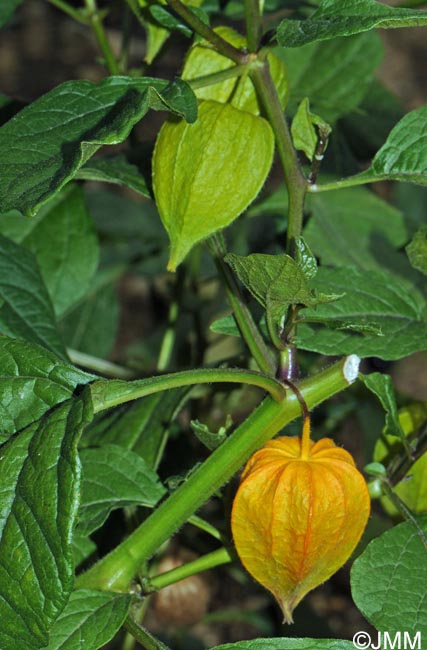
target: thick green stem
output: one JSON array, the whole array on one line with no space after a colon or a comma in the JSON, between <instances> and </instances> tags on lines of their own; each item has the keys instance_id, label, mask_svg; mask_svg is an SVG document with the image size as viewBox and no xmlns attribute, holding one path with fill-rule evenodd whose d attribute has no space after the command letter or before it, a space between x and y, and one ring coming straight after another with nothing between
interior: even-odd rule
<instances>
[{"instance_id":1,"label":"thick green stem","mask_svg":"<svg viewBox=\"0 0 427 650\"><path fill-rule=\"evenodd\" d=\"M121 71L113 53L103 26L96 0L85 0L85 4L89 15L89 22L105 61L106 66L111 75L119 75Z\"/></svg>"},{"instance_id":2,"label":"thick green stem","mask_svg":"<svg viewBox=\"0 0 427 650\"><path fill-rule=\"evenodd\" d=\"M213 29L206 24L189 8L179 0L166 0L167 5L180 16L191 29L198 34L211 43L215 48L219 52L237 63L245 63L249 60L249 56L244 52L236 48L217 34Z\"/></svg>"},{"instance_id":3,"label":"thick green stem","mask_svg":"<svg viewBox=\"0 0 427 650\"><path fill-rule=\"evenodd\" d=\"M245 0L244 7L246 22L246 33L248 48L249 52L255 52L257 51L261 35L261 23L260 0Z\"/></svg>"},{"instance_id":4,"label":"thick green stem","mask_svg":"<svg viewBox=\"0 0 427 650\"><path fill-rule=\"evenodd\" d=\"M301 406L298 398L291 390L284 401L276 402L268 396L221 446L215 450L203 464L174 492L123 542L88 571L77 579L77 583L80 588L127 591L130 583L142 565L155 554L159 547L177 531L199 507L221 487L246 461L252 453L261 447L287 424L301 414ZM351 355L318 374L307 379L299 384L299 389L308 408L312 408L337 393L343 390L357 378L359 363L359 357Z\"/></svg>"},{"instance_id":5,"label":"thick green stem","mask_svg":"<svg viewBox=\"0 0 427 650\"><path fill-rule=\"evenodd\" d=\"M301 170L296 152L294 148L286 119L269 69L268 60L264 58L264 66L251 69L250 75L255 87L266 115L272 127L275 137L277 147L284 173L289 196L288 213L287 244L287 253L294 254L295 240L301 235L305 194L307 190L307 182Z\"/></svg>"},{"instance_id":6,"label":"thick green stem","mask_svg":"<svg viewBox=\"0 0 427 650\"><path fill-rule=\"evenodd\" d=\"M214 235L208 242L209 249L214 258L217 268L225 283L228 300L233 310L234 316L242 336L261 371L269 375L274 375L276 371L276 365L264 340L256 325L250 312L243 299L238 285L230 268L223 259L226 253L225 245L221 235Z\"/></svg>"},{"instance_id":7,"label":"thick green stem","mask_svg":"<svg viewBox=\"0 0 427 650\"><path fill-rule=\"evenodd\" d=\"M237 369L197 369L156 376L145 379L128 382L117 380L100 380L91 384L91 391L94 413L162 391L184 386L215 383L241 383L256 386L270 393L276 401L282 401L286 393L285 386L275 379L253 371Z\"/></svg>"},{"instance_id":8,"label":"thick green stem","mask_svg":"<svg viewBox=\"0 0 427 650\"><path fill-rule=\"evenodd\" d=\"M196 574L230 562L234 559L231 553L225 548L221 548L176 568L156 576L149 579L147 587L143 590L149 593L152 591L157 591L170 585L185 579L188 577Z\"/></svg>"}]
</instances>

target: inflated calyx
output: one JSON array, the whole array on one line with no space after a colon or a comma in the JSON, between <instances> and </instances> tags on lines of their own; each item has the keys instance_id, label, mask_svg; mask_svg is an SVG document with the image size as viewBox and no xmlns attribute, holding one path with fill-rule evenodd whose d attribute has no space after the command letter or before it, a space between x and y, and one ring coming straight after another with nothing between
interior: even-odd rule
<instances>
[{"instance_id":1,"label":"inflated calyx","mask_svg":"<svg viewBox=\"0 0 427 650\"><path fill-rule=\"evenodd\" d=\"M215 101L202 101L199 106L198 120L191 125L183 120L170 119L162 126L157 139L152 161L154 194L160 216L169 236L171 245L168 269L174 271L195 244L228 225L254 200L264 183L272 164L274 148L274 136L269 123L261 117Z\"/></svg>"},{"instance_id":2,"label":"inflated calyx","mask_svg":"<svg viewBox=\"0 0 427 650\"><path fill-rule=\"evenodd\" d=\"M306 420L302 438L282 437L275 439L253 455L245 467L232 509L232 529L235 546L243 564L250 574L275 596L283 612L285 621L291 624L293 610L308 592L326 580L342 566L353 552L365 528L370 513L370 500L365 480L356 468L352 456L327 437L314 443L310 440L309 420Z\"/></svg>"}]
</instances>

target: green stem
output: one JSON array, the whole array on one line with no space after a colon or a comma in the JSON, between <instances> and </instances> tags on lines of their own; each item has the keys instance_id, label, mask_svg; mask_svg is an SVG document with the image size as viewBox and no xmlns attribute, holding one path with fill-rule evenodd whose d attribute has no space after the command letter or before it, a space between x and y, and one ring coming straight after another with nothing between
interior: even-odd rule
<instances>
[{"instance_id":1,"label":"green stem","mask_svg":"<svg viewBox=\"0 0 427 650\"><path fill-rule=\"evenodd\" d=\"M424 545L427 550L427 539L425 535L423 530L416 519L412 513L405 504L396 493L395 493L386 477L380 478L382 486L384 493L387 497L393 504L403 517L413 525L417 531Z\"/></svg>"},{"instance_id":2,"label":"green stem","mask_svg":"<svg viewBox=\"0 0 427 650\"><path fill-rule=\"evenodd\" d=\"M95 414L100 411L162 391L184 386L215 383L241 383L256 386L271 394L275 401L282 401L286 394L286 390L280 382L272 378L250 370L217 368L218 369L195 369L151 377L145 379L128 382L117 380L99 380L91 384L91 392Z\"/></svg>"},{"instance_id":3,"label":"green stem","mask_svg":"<svg viewBox=\"0 0 427 650\"><path fill-rule=\"evenodd\" d=\"M261 35L261 23L260 0L245 0L244 4L244 8L246 23L246 34L249 52L255 52L257 51Z\"/></svg>"},{"instance_id":4,"label":"green stem","mask_svg":"<svg viewBox=\"0 0 427 650\"><path fill-rule=\"evenodd\" d=\"M73 349L67 348L67 353L73 364L81 366L84 368L94 371L100 374L116 378L128 380L134 378L136 373L129 369L108 361Z\"/></svg>"},{"instance_id":5,"label":"green stem","mask_svg":"<svg viewBox=\"0 0 427 650\"><path fill-rule=\"evenodd\" d=\"M170 648L157 639L152 635L143 627L135 621L129 616L126 620L124 624L124 628L132 635L145 650L170 650Z\"/></svg>"},{"instance_id":6,"label":"green stem","mask_svg":"<svg viewBox=\"0 0 427 650\"><path fill-rule=\"evenodd\" d=\"M176 325L179 310L177 301L173 300L169 307L167 327L163 338L160 350L157 367L157 371L164 371L169 365L172 357L173 349L176 337Z\"/></svg>"},{"instance_id":7,"label":"green stem","mask_svg":"<svg viewBox=\"0 0 427 650\"><path fill-rule=\"evenodd\" d=\"M157 591L170 585L178 582L198 573L211 569L217 566L231 562L234 558L230 552L225 548L220 548L193 561L182 565L164 573L158 575L152 578L149 578L147 586L144 588L144 592L149 593L153 591Z\"/></svg>"},{"instance_id":8,"label":"green stem","mask_svg":"<svg viewBox=\"0 0 427 650\"><path fill-rule=\"evenodd\" d=\"M167 5L177 14L181 17L190 28L199 35L211 43L217 51L239 64L248 62L250 58L248 54L236 48L220 36L209 26L205 23L189 8L179 0L166 0Z\"/></svg>"},{"instance_id":9,"label":"green stem","mask_svg":"<svg viewBox=\"0 0 427 650\"><path fill-rule=\"evenodd\" d=\"M173 535L204 502L217 492L220 487L231 478L253 453L274 436L286 425L301 414L301 405L295 393L289 391L285 400L276 403L271 397L267 397L221 446L216 449L199 468L164 501L160 505L127 539L85 573L78 577L77 582L79 588L126 591L141 565L154 555L160 546ZM301 382L298 387L307 406L311 408L343 390L357 378L359 363L359 357L351 355L319 373Z\"/></svg>"},{"instance_id":10,"label":"green stem","mask_svg":"<svg viewBox=\"0 0 427 650\"><path fill-rule=\"evenodd\" d=\"M371 176L365 172L360 173L346 178L319 185L313 184L308 187L308 191L311 193L316 193L334 190L377 182L385 180L391 180L388 174Z\"/></svg>"},{"instance_id":11,"label":"green stem","mask_svg":"<svg viewBox=\"0 0 427 650\"><path fill-rule=\"evenodd\" d=\"M186 80L193 90L220 83L226 80L243 76L247 74L249 67L256 67L255 62L251 64L245 63L239 64L223 70L189 80Z\"/></svg>"},{"instance_id":12,"label":"green stem","mask_svg":"<svg viewBox=\"0 0 427 650\"><path fill-rule=\"evenodd\" d=\"M214 235L208 242L208 246L211 253L214 258L217 268L225 283L227 296L229 302L233 310L234 316L242 336L259 367L262 372L269 375L274 375L276 370L275 363L265 342L255 323L251 314L243 299L239 287L231 270L224 260L226 253L225 245L221 235Z\"/></svg>"},{"instance_id":13,"label":"green stem","mask_svg":"<svg viewBox=\"0 0 427 650\"><path fill-rule=\"evenodd\" d=\"M112 51L106 34L103 25L97 5L96 0L85 0L85 4L89 17L89 22L105 61L106 66L111 75L119 75L121 71Z\"/></svg>"},{"instance_id":14,"label":"green stem","mask_svg":"<svg viewBox=\"0 0 427 650\"><path fill-rule=\"evenodd\" d=\"M305 195L307 190L307 182L301 170L285 116L269 68L268 60L264 58L264 66L251 69L250 75L262 104L265 113L272 127L274 134L279 155L283 169L289 197L288 212L287 245L287 253L294 254L295 240L301 235Z\"/></svg>"},{"instance_id":15,"label":"green stem","mask_svg":"<svg viewBox=\"0 0 427 650\"><path fill-rule=\"evenodd\" d=\"M66 2L63 0L48 0L48 2L65 13L66 14L78 22L87 26L88 22L84 16L81 11L72 7Z\"/></svg>"}]
</instances>

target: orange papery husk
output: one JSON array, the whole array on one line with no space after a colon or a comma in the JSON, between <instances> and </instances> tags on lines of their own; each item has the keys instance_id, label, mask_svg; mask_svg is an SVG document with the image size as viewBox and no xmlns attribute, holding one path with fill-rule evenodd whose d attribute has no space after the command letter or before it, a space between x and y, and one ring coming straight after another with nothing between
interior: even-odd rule
<instances>
[{"instance_id":1,"label":"orange papery husk","mask_svg":"<svg viewBox=\"0 0 427 650\"><path fill-rule=\"evenodd\" d=\"M292 623L292 612L306 594L325 581L343 565L353 552L366 526L370 511L370 498L365 480L356 467L352 456L326 437L315 443L310 441L308 454L301 456L301 438L280 437L270 442L252 456L245 467L233 505L231 523L234 541L239 557L249 573L275 596L282 610L286 623Z\"/></svg>"}]
</instances>

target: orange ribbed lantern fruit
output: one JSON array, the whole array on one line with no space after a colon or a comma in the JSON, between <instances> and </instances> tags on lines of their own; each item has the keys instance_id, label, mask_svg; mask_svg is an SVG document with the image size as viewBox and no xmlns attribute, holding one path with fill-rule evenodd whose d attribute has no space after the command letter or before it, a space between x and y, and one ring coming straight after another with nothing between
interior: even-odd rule
<instances>
[{"instance_id":1,"label":"orange ribbed lantern fruit","mask_svg":"<svg viewBox=\"0 0 427 650\"><path fill-rule=\"evenodd\" d=\"M239 557L249 573L275 596L283 612L285 621L292 624L292 611L308 592L326 580L344 564L355 548L365 528L370 513L370 499L366 483L350 454L326 437L315 443L310 440L310 420L306 418L302 438L281 437L271 441L251 457L246 466L233 505L231 522L234 541Z\"/></svg>"}]
</instances>

